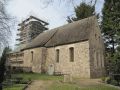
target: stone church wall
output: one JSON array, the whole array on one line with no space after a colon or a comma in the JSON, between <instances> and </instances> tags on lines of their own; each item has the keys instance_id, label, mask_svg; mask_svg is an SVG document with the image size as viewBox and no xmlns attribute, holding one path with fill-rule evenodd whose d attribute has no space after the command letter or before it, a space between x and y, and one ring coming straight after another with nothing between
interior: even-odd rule
<instances>
[{"instance_id":1,"label":"stone church wall","mask_svg":"<svg viewBox=\"0 0 120 90\"><path fill-rule=\"evenodd\" d=\"M24 57L25 55L24 60L24 66L29 67L31 67L33 73L34 72L41 73L41 64L42 60L41 62L42 58L42 46L41 48L37 48L25 50L24 53Z\"/></svg>"},{"instance_id":2,"label":"stone church wall","mask_svg":"<svg viewBox=\"0 0 120 90\"><path fill-rule=\"evenodd\" d=\"M104 62L104 53L105 49L104 51L104 45L103 41L99 27L97 23L97 21L92 23L95 23L96 27L93 29L91 27L92 32L91 30L89 42L90 48L90 63L91 61L90 65L91 73L91 78L94 78L103 77L105 73Z\"/></svg>"},{"instance_id":3,"label":"stone church wall","mask_svg":"<svg viewBox=\"0 0 120 90\"><path fill-rule=\"evenodd\" d=\"M54 71L57 72L61 72L63 74L70 74L74 77L85 78L90 78L90 65L89 58L90 60L89 55L89 42L87 41L83 41L85 42L82 42L71 44L59 46L54 47L50 48L48 48L47 53L46 64L46 68L48 72L50 68L53 67L54 67ZM69 48L70 48L73 47L74 49L74 62L70 62ZM56 62L56 50L59 49L59 62Z\"/></svg>"}]
</instances>

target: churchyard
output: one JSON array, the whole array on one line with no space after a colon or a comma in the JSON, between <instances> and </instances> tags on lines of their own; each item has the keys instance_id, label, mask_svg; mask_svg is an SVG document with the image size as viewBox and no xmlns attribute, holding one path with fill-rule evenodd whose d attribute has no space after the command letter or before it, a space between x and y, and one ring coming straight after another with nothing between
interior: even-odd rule
<instances>
[{"instance_id":1,"label":"churchyard","mask_svg":"<svg viewBox=\"0 0 120 90\"><path fill-rule=\"evenodd\" d=\"M30 80L32 81L31 84L28 85L27 88L23 88L27 85L25 84L14 84L11 86L4 87L4 89L2 90L120 90L118 87L115 87L101 82L101 79L91 79L93 80L88 79L72 78L72 81L69 82L67 79L65 82L64 78L65 80L64 76L51 76L43 74L33 73L20 73L18 74L12 74L12 77L21 77L23 81L24 80L25 81Z\"/></svg>"}]
</instances>

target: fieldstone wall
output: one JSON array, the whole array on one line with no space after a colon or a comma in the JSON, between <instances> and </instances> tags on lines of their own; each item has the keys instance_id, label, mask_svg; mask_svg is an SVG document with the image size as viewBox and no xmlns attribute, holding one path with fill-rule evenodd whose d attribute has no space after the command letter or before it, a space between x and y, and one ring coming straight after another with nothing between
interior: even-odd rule
<instances>
[{"instance_id":1,"label":"fieldstone wall","mask_svg":"<svg viewBox=\"0 0 120 90\"><path fill-rule=\"evenodd\" d=\"M31 55L31 54L30 50L25 50L24 53L24 57L23 61L24 61L23 67L31 67L32 65L31 58L32 60Z\"/></svg>"},{"instance_id":2,"label":"fieldstone wall","mask_svg":"<svg viewBox=\"0 0 120 90\"><path fill-rule=\"evenodd\" d=\"M41 73L41 69L42 55L42 46L41 48L37 48L25 50L24 53L24 66L29 67L31 67L33 72ZM33 54L33 55L32 56L32 54Z\"/></svg>"},{"instance_id":3,"label":"fieldstone wall","mask_svg":"<svg viewBox=\"0 0 120 90\"><path fill-rule=\"evenodd\" d=\"M43 72L45 73L46 71L45 70L46 56L46 50L48 50L44 47L40 47L38 48L28 49L23 51L23 54L22 56L17 55L18 53L17 54L15 53L14 53L10 56L9 54L8 60L6 62L6 66L10 66L14 68L15 67L16 68L20 68L24 70L22 71L28 72L32 71L33 72L42 73L40 72L44 73ZM22 63L18 63L21 61L22 61ZM21 50L19 53L22 53ZM13 63L14 62L16 63Z\"/></svg>"},{"instance_id":4,"label":"fieldstone wall","mask_svg":"<svg viewBox=\"0 0 120 90\"><path fill-rule=\"evenodd\" d=\"M47 48L43 47L42 48L42 53L41 57L42 55L41 64L41 73L46 73L46 67L45 69L46 62L47 50Z\"/></svg>"},{"instance_id":5,"label":"fieldstone wall","mask_svg":"<svg viewBox=\"0 0 120 90\"><path fill-rule=\"evenodd\" d=\"M104 44L101 34L99 26L97 22L98 21L94 22L91 23L94 23L95 27L96 28L91 28L92 32L91 30L89 42L90 48L90 63L91 61L90 66L90 68L91 72L90 70L91 76L91 78L96 78L103 77L105 73L104 62L104 50L105 52L104 48Z\"/></svg>"},{"instance_id":6,"label":"fieldstone wall","mask_svg":"<svg viewBox=\"0 0 120 90\"><path fill-rule=\"evenodd\" d=\"M82 42L71 44L59 46L50 48L47 49L46 65L46 70L49 71L49 69L52 67L50 66L54 67L54 71L57 72L61 72L63 74L69 74L73 76L73 77L86 78L90 78L90 65L89 58L90 60L89 55L89 42L87 41L83 41L85 42ZM74 62L70 62L70 55L69 48L72 47L74 48ZM56 62L56 49L59 49L59 62Z\"/></svg>"}]
</instances>

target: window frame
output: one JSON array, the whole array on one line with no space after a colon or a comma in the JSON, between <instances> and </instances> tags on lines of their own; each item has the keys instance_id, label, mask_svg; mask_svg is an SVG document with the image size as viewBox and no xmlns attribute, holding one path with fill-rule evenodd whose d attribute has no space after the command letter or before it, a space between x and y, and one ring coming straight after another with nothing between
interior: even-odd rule
<instances>
[{"instance_id":1,"label":"window frame","mask_svg":"<svg viewBox=\"0 0 120 90\"><path fill-rule=\"evenodd\" d=\"M59 59L60 54L60 50L58 49L56 49L56 62L59 63L59 62L60 57Z\"/></svg>"},{"instance_id":2,"label":"window frame","mask_svg":"<svg viewBox=\"0 0 120 90\"><path fill-rule=\"evenodd\" d=\"M74 47L70 47L69 50L69 58L70 62L74 62Z\"/></svg>"},{"instance_id":3,"label":"window frame","mask_svg":"<svg viewBox=\"0 0 120 90\"><path fill-rule=\"evenodd\" d=\"M32 51L31 52L31 62L33 62L34 56L33 54L35 53Z\"/></svg>"}]
</instances>

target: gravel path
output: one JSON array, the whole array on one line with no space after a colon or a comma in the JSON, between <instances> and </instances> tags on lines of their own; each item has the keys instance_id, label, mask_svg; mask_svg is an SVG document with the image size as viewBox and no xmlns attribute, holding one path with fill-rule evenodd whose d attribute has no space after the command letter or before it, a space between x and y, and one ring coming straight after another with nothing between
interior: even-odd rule
<instances>
[{"instance_id":1,"label":"gravel path","mask_svg":"<svg viewBox=\"0 0 120 90\"><path fill-rule=\"evenodd\" d=\"M102 80L98 79L91 79L93 80L89 79L77 79L79 80L74 80L76 81L75 84L79 86L84 88L85 87L99 86L102 86L104 84L106 86L113 87L119 89L120 89L120 88L112 85L105 84L100 82ZM45 81L41 80L36 80L34 81L30 84L26 90L49 90L48 87L53 84L54 84L55 81L50 80L52 81L48 80L43 80ZM59 83L61 83L60 81Z\"/></svg>"},{"instance_id":2,"label":"gravel path","mask_svg":"<svg viewBox=\"0 0 120 90\"><path fill-rule=\"evenodd\" d=\"M47 87L52 84L52 81L44 81L40 80L36 80L32 82L31 85L30 84L26 90L47 90Z\"/></svg>"}]
</instances>

